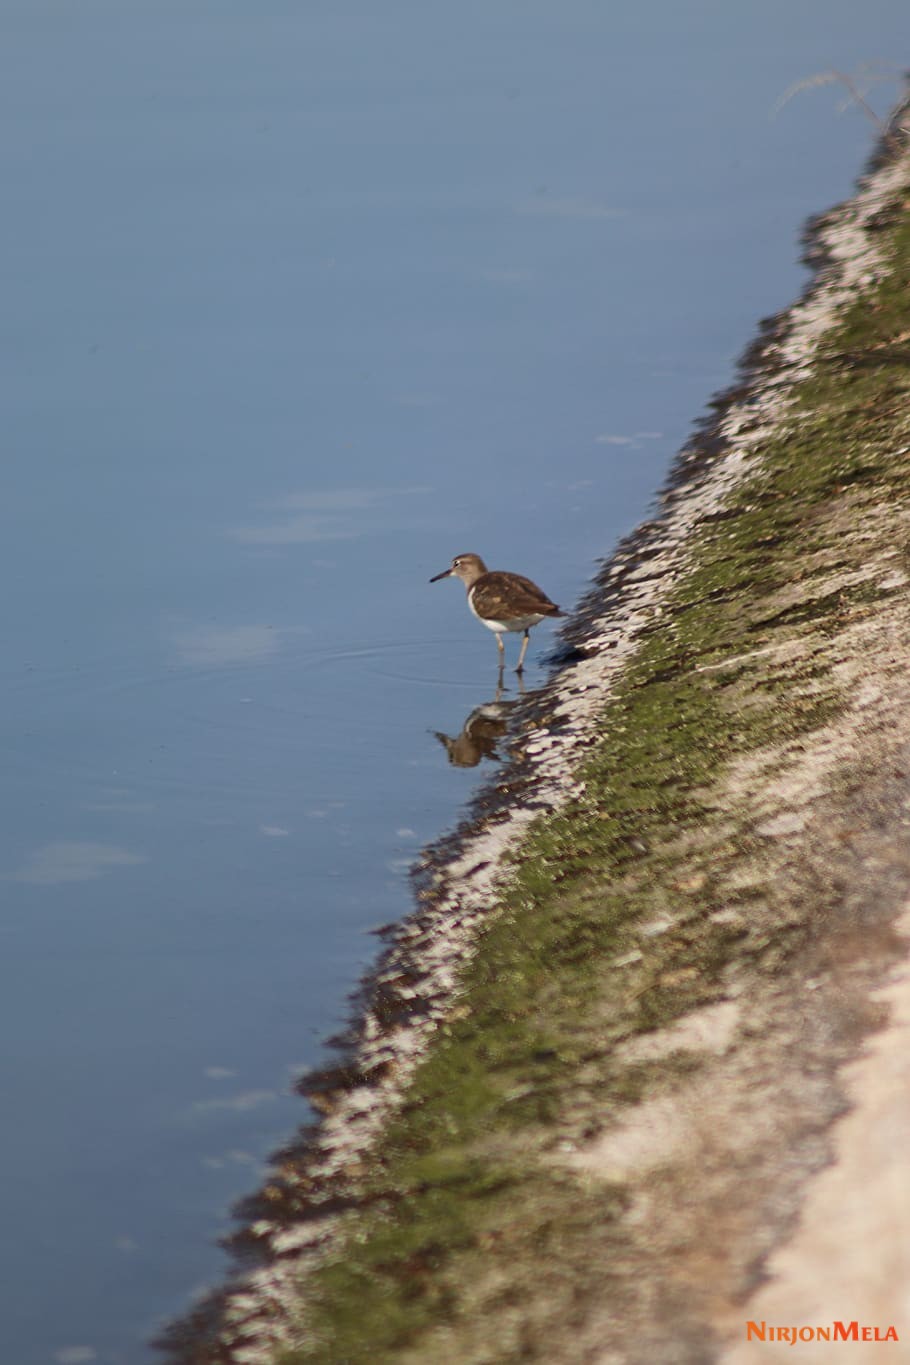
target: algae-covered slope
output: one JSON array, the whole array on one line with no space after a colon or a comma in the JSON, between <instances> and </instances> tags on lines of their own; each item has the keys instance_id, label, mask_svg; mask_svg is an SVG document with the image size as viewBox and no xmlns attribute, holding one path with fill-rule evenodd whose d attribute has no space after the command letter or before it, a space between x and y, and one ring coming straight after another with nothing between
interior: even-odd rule
<instances>
[{"instance_id":1,"label":"algae-covered slope","mask_svg":"<svg viewBox=\"0 0 910 1365\"><path fill-rule=\"evenodd\" d=\"M819 271L811 291L754 348L743 383L680 463L660 519L640 531L609 565L569 632L577 655L528 706L517 734L515 763L454 844L428 857L415 914L399 928L367 992L344 1064L308 1085L326 1118L299 1150L290 1151L255 1205L248 1237L262 1262L214 1308L204 1333L173 1338L175 1357L194 1361L496 1363L512 1360L702 1362L734 1349L766 1259L786 1245L816 1177L838 1150L838 1120L849 1104L846 1066L888 1014L876 991L908 948L893 926L910 894L910 631L907 576L910 475L910 156L894 143L851 201L814 226ZM829 1317L857 1316L832 1302Z\"/></svg>"}]
</instances>

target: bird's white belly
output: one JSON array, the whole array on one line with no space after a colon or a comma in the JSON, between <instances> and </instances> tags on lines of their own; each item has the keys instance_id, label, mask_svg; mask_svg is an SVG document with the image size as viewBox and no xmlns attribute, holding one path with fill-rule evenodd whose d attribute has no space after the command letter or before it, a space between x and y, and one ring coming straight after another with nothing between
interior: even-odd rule
<instances>
[{"instance_id":1,"label":"bird's white belly","mask_svg":"<svg viewBox=\"0 0 910 1365\"><path fill-rule=\"evenodd\" d=\"M478 614L473 603L473 593L468 593L468 604L472 614L488 628L496 633L515 632L521 632L534 626L544 619L543 614L535 614L503 620L488 619Z\"/></svg>"}]
</instances>

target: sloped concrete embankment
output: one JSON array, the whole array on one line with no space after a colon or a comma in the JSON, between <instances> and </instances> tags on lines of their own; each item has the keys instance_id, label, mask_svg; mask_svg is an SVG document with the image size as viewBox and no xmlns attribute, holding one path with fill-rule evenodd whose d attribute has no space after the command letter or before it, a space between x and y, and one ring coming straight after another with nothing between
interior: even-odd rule
<instances>
[{"instance_id":1,"label":"sloped concrete embankment","mask_svg":"<svg viewBox=\"0 0 910 1365\"><path fill-rule=\"evenodd\" d=\"M814 1328L842 1321L899 1333L892 1359L910 1359L908 1112L910 869L910 231L908 154L892 143L852 200L814 227L818 275L810 293L761 338L738 390L681 460L661 516L620 549L570 629L576 656L527 707L516 736L514 762L454 841L427 855L415 913L398 928L364 995L340 1065L307 1082L324 1120L280 1161L248 1215L255 1264L171 1344L181 1361L382 1362L732 1362L772 1359L778 1343L746 1342L746 1322ZM800 1345L793 1358L834 1359L825 1341Z\"/></svg>"}]
</instances>

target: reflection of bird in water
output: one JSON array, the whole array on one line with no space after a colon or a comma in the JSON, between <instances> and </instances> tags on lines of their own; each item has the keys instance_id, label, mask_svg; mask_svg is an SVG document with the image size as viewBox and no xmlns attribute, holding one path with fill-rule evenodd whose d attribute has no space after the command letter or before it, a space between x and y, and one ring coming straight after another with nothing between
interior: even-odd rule
<instances>
[{"instance_id":1,"label":"reflection of bird in water","mask_svg":"<svg viewBox=\"0 0 910 1365\"><path fill-rule=\"evenodd\" d=\"M455 556L450 568L430 579L435 582L445 577L455 576L465 583L469 608L480 621L496 634L501 670L504 665L503 632L523 632L524 636L516 671L521 674L529 639L529 630L543 619L561 616L561 611L536 584L523 576L509 572L489 571L480 556L469 553Z\"/></svg>"},{"instance_id":2,"label":"reflection of bird in water","mask_svg":"<svg viewBox=\"0 0 910 1365\"><path fill-rule=\"evenodd\" d=\"M516 704L516 700L501 700L502 688L498 686L493 700L475 707L468 716L459 735L453 738L441 732L434 732L435 736L446 749L450 763L462 767L475 767L484 758L495 759L499 757L496 751L496 744L506 731L508 725L509 713ZM520 692L525 696L525 689L521 685Z\"/></svg>"}]
</instances>

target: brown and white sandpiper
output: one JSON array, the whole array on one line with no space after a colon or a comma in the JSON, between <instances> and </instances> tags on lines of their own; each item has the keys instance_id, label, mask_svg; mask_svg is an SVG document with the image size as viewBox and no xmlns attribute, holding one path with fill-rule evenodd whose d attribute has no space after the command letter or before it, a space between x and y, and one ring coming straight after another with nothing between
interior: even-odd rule
<instances>
[{"instance_id":1,"label":"brown and white sandpiper","mask_svg":"<svg viewBox=\"0 0 910 1365\"><path fill-rule=\"evenodd\" d=\"M500 571L489 571L479 554L466 553L455 556L449 569L431 578L431 583L450 576L458 577L466 585L468 605L474 616L496 634L501 670L504 665L504 649L502 635L507 632L523 632L524 636L516 671L521 674L528 644L530 629L544 619L562 616L562 612L534 582L519 574Z\"/></svg>"}]
</instances>

